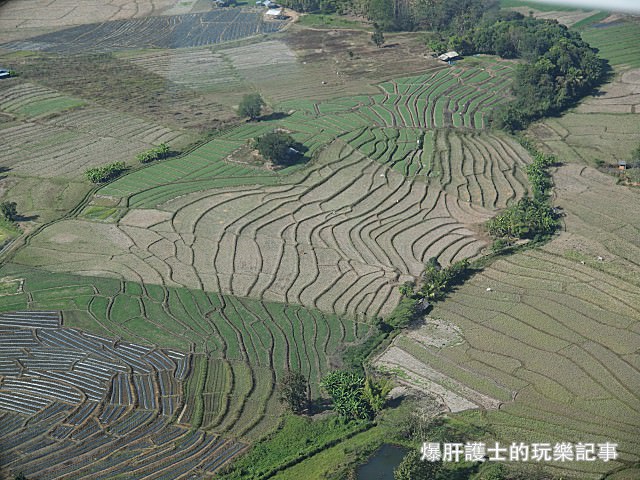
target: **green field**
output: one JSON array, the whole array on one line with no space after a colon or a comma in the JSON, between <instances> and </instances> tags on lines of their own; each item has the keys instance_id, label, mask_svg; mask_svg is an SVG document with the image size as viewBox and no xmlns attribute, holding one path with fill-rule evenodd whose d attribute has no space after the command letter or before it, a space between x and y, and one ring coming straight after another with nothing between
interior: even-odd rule
<instances>
[{"instance_id":1,"label":"green field","mask_svg":"<svg viewBox=\"0 0 640 480\"><path fill-rule=\"evenodd\" d=\"M640 46L638 39L640 36L640 23L636 21L623 21L604 26L593 26L583 29L581 33L585 41L589 42L590 45L597 48L601 56L607 59L615 68L640 67Z\"/></svg>"},{"instance_id":2,"label":"green field","mask_svg":"<svg viewBox=\"0 0 640 480\"><path fill-rule=\"evenodd\" d=\"M11 279L24 279L23 290L19 293L0 295L0 311L23 310L62 310L64 326L79 328L98 335L118 337L135 343L157 345L195 354L192 369L185 388L185 409L179 417L179 422L206 430L254 441L273 430L278 425L280 412L275 385L283 373L289 369L301 371L309 380L313 397L319 395L319 380L342 349L365 338L371 327L367 324L292 305L257 301L195 290L169 288L156 285L144 285L112 279L55 274L8 265L0 273L8 283Z\"/></svg>"}]
</instances>

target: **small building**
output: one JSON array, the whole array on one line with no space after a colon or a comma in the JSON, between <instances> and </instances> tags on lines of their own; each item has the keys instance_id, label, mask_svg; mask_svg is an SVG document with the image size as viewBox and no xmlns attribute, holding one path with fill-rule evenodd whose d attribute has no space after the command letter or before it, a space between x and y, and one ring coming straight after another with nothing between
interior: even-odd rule
<instances>
[{"instance_id":1,"label":"small building","mask_svg":"<svg viewBox=\"0 0 640 480\"><path fill-rule=\"evenodd\" d=\"M266 8L272 9L279 8L279 5L278 5L270 0L258 0L260 1L256 1L256 5L261 6L268 7Z\"/></svg>"},{"instance_id":2,"label":"small building","mask_svg":"<svg viewBox=\"0 0 640 480\"><path fill-rule=\"evenodd\" d=\"M623 160L619 161L618 162L618 169L623 171L627 169L627 162Z\"/></svg>"},{"instance_id":3,"label":"small building","mask_svg":"<svg viewBox=\"0 0 640 480\"><path fill-rule=\"evenodd\" d=\"M457 51L451 51L443 54L438 57L441 61L448 62L461 58Z\"/></svg>"},{"instance_id":4,"label":"small building","mask_svg":"<svg viewBox=\"0 0 640 480\"><path fill-rule=\"evenodd\" d=\"M0 69L0 79L8 78L11 77L11 72L8 70L4 69Z\"/></svg>"},{"instance_id":5,"label":"small building","mask_svg":"<svg viewBox=\"0 0 640 480\"><path fill-rule=\"evenodd\" d=\"M284 13L284 9L279 7L277 8L271 8L264 14L267 16L274 19L285 19L286 17Z\"/></svg>"}]
</instances>

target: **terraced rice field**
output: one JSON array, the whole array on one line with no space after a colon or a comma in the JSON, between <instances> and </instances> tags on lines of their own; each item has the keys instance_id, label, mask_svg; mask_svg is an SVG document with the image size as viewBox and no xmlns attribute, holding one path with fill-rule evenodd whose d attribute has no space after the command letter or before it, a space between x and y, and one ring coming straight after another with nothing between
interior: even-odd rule
<instances>
[{"instance_id":1,"label":"terraced rice field","mask_svg":"<svg viewBox=\"0 0 640 480\"><path fill-rule=\"evenodd\" d=\"M477 133L454 129L424 130L408 128L399 129L387 128L364 129L345 136L351 146L369 157L386 165L408 177L428 177L430 184L439 185L441 189L462 201L492 209L505 208L512 200L523 197L527 190L527 180L524 172L529 159L527 152L518 144L506 136L490 133Z\"/></svg>"},{"instance_id":2,"label":"terraced rice field","mask_svg":"<svg viewBox=\"0 0 640 480\"><path fill-rule=\"evenodd\" d=\"M340 314L384 315L392 310L398 299L397 285L419 276L427 259L436 255L443 264L476 256L485 243L476 239L469 225L491 217L491 211L464 202L424 183L411 180L368 159L338 139L309 168L286 177L286 182L276 186L228 187L186 195L164 203L161 210L130 210L118 225L87 224L74 220L56 223L32 240L30 248L16 257L16 261L57 271L98 272L140 282L182 286L302 305ZM103 239L97 244L87 244L87 237Z\"/></svg>"},{"instance_id":3,"label":"terraced rice field","mask_svg":"<svg viewBox=\"0 0 640 480\"><path fill-rule=\"evenodd\" d=\"M584 29L581 33L583 37L590 45L599 49L599 55L609 60L611 64L617 68L640 67L640 46L637 41L640 34L640 23L636 20L631 21L623 21L607 24L604 23L596 24Z\"/></svg>"},{"instance_id":4,"label":"terraced rice field","mask_svg":"<svg viewBox=\"0 0 640 480\"><path fill-rule=\"evenodd\" d=\"M185 133L160 126L130 115L122 114L99 107L83 106L84 102L62 95L54 90L28 83L13 82L0 92L0 111L12 116L16 121L0 124L0 140L4 148L3 165L25 175L36 175L40 177L80 176L88 167L104 163L104 153L109 151L109 158L115 161L131 161L136 153L163 142L174 145L184 143L189 138Z\"/></svg>"},{"instance_id":5,"label":"terraced rice field","mask_svg":"<svg viewBox=\"0 0 640 480\"><path fill-rule=\"evenodd\" d=\"M640 69L627 70L617 75L616 79L612 82L603 86L599 91L597 96L589 97L576 108L576 112L581 113L608 113L631 114L640 114Z\"/></svg>"},{"instance_id":6,"label":"terraced rice field","mask_svg":"<svg viewBox=\"0 0 640 480\"><path fill-rule=\"evenodd\" d=\"M221 438L215 434L187 428L173 421L184 404L183 386L191 370L192 356L178 351L124 342L119 339L93 335L70 328L61 328L59 313L30 311L0 314L0 447L3 453L0 465L4 471L21 472L36 478L115 478L121 476L140 478L201 478L213 472L244 449L244 443Z\"/></svg>"},{"instance_id":7,"label":"terraced rice field","mask_svg":"<svg viewBox=\"0 0 640 480\"><path fill-rule=\"evenodd\" d=\"M28 31L39 28L51 28L92 22L143 17L154 14L158 14L174 6L175 2L171 0L100 0L87 4L79 3L73 0L53 0L46 5L47 8L42 8L42 3L38 0L22 0L18 2L7 2L0 6L0 32L4 30L14 32L19 28Z\"/></svg>"},{"instance_id":8,"label":"terraced rice field","mask_svg":"<svg viewBox=\"0 0 640 480\"><path fill-rule=\"evenodd\" d=\"M629 160L630 152L637 146L638 132L640 128L640 118L635 115L604 113L584 113L570 112L559 118L548 119L534 126L530 130L538 142L542 144L547 151L555 153L561 160L594 165L597 160L602 160L610 164L617 164L617 160Z\"/></svg>"},{"instance_id":9,"label":"terraced rice field","mask_svg":"<svg viewBox=\"0 0 640 480\"><path fill-rule=\"evenodd\" d=\"M339 137L358 146L364 127L394 128L408 146L409 137L417 139L418 131L445 126L466 126L482 129L493 105L506 100L504 89L509 80L507 74L511 67L509 63L494 63L487 61L484 67L455 67L430 73L421 77L406 78L380 85L384 92L403 91L395 94L362 95L323 101L290 101L279 104L279 110L287 113L283 119L263 121L233 129L186 156L156 165L127 176L102 189L100 194L127 198L130 206L153 208L176 196L222 186L278 183L285 180L279 178L296 169L285 169L276 175L272 172L224 162L227 156L255 137L277 128L282 128L291 132L296 140L302 142L309 150L306 155L310 157L321 148ZM426 166L430 152L424 152L425 158L407 167L403 161L396 168L402 173L414 175ZM448 101L435 100L434 91L439 88L450 96ZM507 146L490 147L489 151L514 149L512 140ZM390 138L397 135L390 130L385 130ZM501 89L500 94L495 90L499 84ZM522 155L518 150L516 162Z\"/></svg>"},{"instance_id":10,"label":"terraced rice field","mask_svg":"<svg viewBox=\"0 0 640 480\"><path fill-rule=\"evenodd\" d=\"M67 396L80 400L118 406L120 413L104 408L102 415L119 415L134 408L153 411L179 426L189 426L213 433L251 441L268 433L276 427L281 410L275 390L276 383L287 370L295 369L307 376L314 396L319 395L319 380L342 349L367 337L370 325L296 306L243 299L204 292L130 283L109 279L45 274L29 270L13 271L10 276L24 279L21 293L0 296L0 310L55 308L62 309L65 327L32 335L31 330L0 338L6 340L1 367L4 375L17 377L24 367L37 369L40 363L19 348L30 348L60 356L44 358L46 371L38 374L47 381L71 382ZM33 407L4 396L0 387L0 409L17 401L15 408L30 409L24 414L34 414L49 405L43 400ZM77 359L86 357L99 371L86 380L82 375L87 371ZM32 318L21 323L4 321L8 328L37 328ZM52 315L51 326L58 321L57 315ZM74 328L86 329L86 334Z\"/></svg>"},{"instance_id":11,"label":"terraced rice field","mask_svg":"<svg viewBox=\"0 0 640 480\"><path fill-rule=\"evenodd\" d=\"M240 39L260 34L276 32L285 25L286 21L272 21L266 22L262 20L263 12L234 8L214 10L209 12L169 16L159 16L81 25L34 37L27 40L16 41L3 44L3 48L16 51L29 50L63 53L67 54L93 52L109 52L119 50L153 48L184 48L208 45Z\"/></svg>"},{"instance_id":12,"label":"terraced rice field","mask_svg":"<svg viewBox=\"0 0 640 480\"><path fill-rule=\"evenodd\" d=\"M378 361L385 368L405 370L404 378L420 388L432 391L453 409L485 404L478 392L501 404L499 410L487 412L487 417L500 439L524 441L613 441L619 443L620 459L612 464L592 463L553 464L557 469L586 479L597 478L616 467L623 471L618 478L636 478L639 444L637 433L640 423L640 365L637 348L640 342L640 217L627 207L640 201L637 191L616 185L613 179L592 169L576 165L559 167L555 174L557 203L566 212L564 233L540 250L530 251L499 260L476 276L434 309L424 327L399 337Z\"/></svg>"}]
</instances>

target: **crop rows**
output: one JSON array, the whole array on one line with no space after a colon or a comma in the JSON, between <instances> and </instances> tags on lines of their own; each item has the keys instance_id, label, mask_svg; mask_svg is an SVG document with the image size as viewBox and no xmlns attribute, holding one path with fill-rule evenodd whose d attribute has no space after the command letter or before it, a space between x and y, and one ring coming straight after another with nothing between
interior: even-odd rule
<instances>
[{"instance_id":1,"label":"crop rows","mask_svg":"<svg viewBox=\"0 0 640 480\"><path fill-rule=\"evenodd\" d=\"M26 282L29 295L41 304L65 305L67 298L84 298L83 313L93 319L85 325L96 333L81 333L69 328L48 328L53 331L74 332L75 346L58 342L59 348L88 350L95 342L105 346L111 354L111 380L103 385L104 396L100 399L87 398L62 424L76 429L59 435L71 438L79 435L85 438L84 428L90 428L94 417L99 420L98 426L126 421L132 410L145 407L163 416L173 418L180 425L202 428L209 432L250 440L261 437L276 427L281 409L274 386L287 370L299 370L308 378L314 395L319 394L319 382L335 355L346 345L362 341L369 332L368 324L295 306L236 298L200 291L145 285L144 290L137 284L97 278L93 279L95 295L88 296L80 294L88 284L59 288L60 284L70 285L69 277L56 276L41 284L35 280ZM14 349L0 357L19 360L26 355L21 349ZM65 310L65 321L73 323L81 311ZM86 385L74 381L73 386L89 397L90 392ZM173 350L159 350L142 344L171 345ZM113 348L112 336L135 341L134 345L119 340ZM53 371L39 371L39 375L50 381ZM84 384L98 380L85 373ZM194 352L187 357L179 352L190 349ZM182 374L186 364L189 374ZM92 353L91 358L98 359L97 353Z\"/></svg>"},{"instance_id":2,"label":"crop rows","mask_svg":"<svg viewBox=\"0 0 640 480\"><path fill-rule=\"evenodd\" d=\"M3 90L0 94L0 111L9 113L20 116L31 117L36 117L59 112L66 109L83 105L84 101L64 96L54 90L28 83L21 83Z\"/></svg>"},{"instance_id":3,"label":"crop rows","mask_svg":"<svg viewBox=\"0 0 640 480\"><path fill-rule=\"evenodd\" d=\"M340 137L361 153L392 168L407 177L424 177L461 201L493 209L505 208L511 201L521 198L527 191L525 168L529 160L527 152L515 142L505 136L485 132L481 133L454 129L424 130L409 128L362 128Z\"/></svg>"},{"instance_id":4,"label":"crop rows","mask_svg":"<svg viewBox=\"0 0 640 480\"><path fill-rule=\"evenodd\" d=\"M636 350L640 342L640 241L638 212L627 208L640 198L635 190L615 185L615 180L593 169L570 163L554 171L554 203L564 210L563 232L542 248L513 255L495 262L467 282L432 311L426 325L419 330L400 336L393 346L405 355L389 350L384 354L388 365L396 357L395 367L403 369L412 361L415 371L430 368L452 379L439 385L448 388L461 384L503 402L499 410L487 412L487 417L498 438L527 442L544 441L598 442L615 440L619 445L620 459L612 464L562 465L565 475L588 479L600 477L613 468L628 469L621 475L631 478L637 477L640 417L640 367ZM436 342L434 323L455 325L461 337L450 341Z\"/></svg>"},{"instance_id":5,"label":"crop rows","mask_svg":"<svg viewBox=\"0 0 640 480\"><path fill-rule=\"evenodd\" d=\"M288 114L284 118L245 125L229 131L182 158L176 158L131 174L105 187L100 193L113 196L129 197L129 206L151 208L185 194L216 188L260 184L267 185L276 183L297 167L286 168L278 172L225 162L226 157L252 139L279 127L291 132L293 137L308 148L306 155L310 157L337 138L344 136L349 138L365 127L392 127L400 129L410 128L405 135L412 136L419 130L427 132L434 128L448 126L481 129L486 126L486 115L495 105L506 100L505 93L508 89L510 66L505 63L487 63L486 68L470 67L454 67L436 70L418 77L408 77L380 85L385 94L373 95L358 95L319 102L305 100L287 101L278 107ZM405 170L403 161L396 168L404 174L414 175L429 158L412 160Z\"/></svg>"},{"instance_id":6,"label":"crop rows","mask_svg":"<svg viewBox=\"0 0 640 480\"><path fill-rule=\"evenodd\" d=\"M277 32L287 22L279 21L263 22L261 12L238 9L224 9L203 13L166 16L154 16L140 19L122 20L76 26L31 38L25 41L17 41L4 44L2 47L13 50L38 50L50 52L63 53L107 52L118 50L152 48L181 48L208 45L235 40L259 34Z\"/></svg>"},{"instance_id":7,"label":"crop rows","mask_svg":"<svg viewBox=\"0 0 640 480\"><path fill-rule=\"evenodd\" d=\"M640 67L640 47L638 44L637 39L640 32L640 27L636 21L626 21L619 23L614 23L609 25L601 24L597 24L584 29L581 33L584 39L592 46L598 48L600 56L610 61L612 65L623 68L630 67Z\"/></svg>"},{"instance_id":8,"label":"crop rows","mask_svg":"<svg viewBox=\"0 0 640 480\"><path fill-rule=\"evenodd\" d=\"M372 162L338 139L307 169L283 178L279 186L234 187L217 189L184 196L164 205L172 217L149 227L126 222L118 226L118 234L111 225L95 225L85 233L105 238L122 239L93 250L83 246L81 256L75 249L72 257L63 251L76 243L56 244L56 264L49 267L64 271L100 271L106 268L130 280L196 288L287 303L294 303L338 314L385 315L393 309L399 297L397 286L420 275L428 258L435 256L444 264L478 255L483 245L464 224L490 217L490 211L469 204L421 182L412 181L376 162ZM72 227L62 222L48 229L46 236L35 237L32 248L47 249L62 231ZM103 260L108 251L115 255L107 266ZM139 315L136 308L129 318Z\"/></svg>"},{"instance_id":9,"label":"crop rows","mask_svg":"<svg viewBox=\"0 0 640 480\"><path fill-rule=\"evenodd\" d=\"M64 478L113 478L114 474L131 475L137 478L182 478L186 475L199 478L214 471L243 450L244 444L222 439L217 435L170 424L169 420L183 402L182 386L187 377L189 356L179 352L129 343L116 339L93 335L60 326L60 315L56 312L23 312L0 314L0 359L22 366L17 374L4 374L0 379L0 449L3 453L0 467L41 479ZM33 357L40 357L45 361L33 368L27 361ZM59 355L74 359L71 365L57 363Z\"/></svg>"}]
</instances>

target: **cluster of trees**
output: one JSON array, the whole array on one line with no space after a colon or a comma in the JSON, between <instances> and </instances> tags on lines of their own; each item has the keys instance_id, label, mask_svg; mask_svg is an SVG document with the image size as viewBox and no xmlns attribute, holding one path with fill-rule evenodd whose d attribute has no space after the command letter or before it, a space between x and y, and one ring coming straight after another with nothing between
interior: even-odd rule
<instances>
[{"instance_id":1,"label":"cluster of trees","mask_svg":"<svg viewBox=\"0 0 640 480\"><path fill-rule=\"evenodd\" d=\"M546 201L531 199L526 197L519 200L516 204L509 207L500 214L488 221L487 226L489 232L492 236L509 241L520 239L534 239L538 237L552 234L558 227L558 216L550 205Z\"/></svg>"},{"instance_id":2,"label":"cluster of trees","mask_svg":"<svg viewBox=\"0 0 640 480\"><path fill-rule=\"evenodd\" d=\"M143 164L160 159L166 158L170 152L169 147L165 143L161 143L161 144L153 148L141 153L136 156L137 161Z\"/></svg>"},{"instance_id":3,"label":"cluster of trees","mask_svg":"<svg viewBox=\"0 0 640 480\"><path fill-rule=\"evenodd\" d=\"M507 12L496 17L488 16L474 28L455 33L449 36L448 47L464 54L486 53L498 55L505 58L521 58L527 61L518 66L512 89L516 99L498 111L494 119L498 127L513 131L521 129L533 120L560 112L590 92L601 83L607 72L607 63L598 57L596 52L581 38L580 34L554 21L526 17L516 12Z\"/></svg>"},{"instance_id":4,"label":"cluster of trees","mask_svg":"<svg viewBox=\"0 0 640 480\"><path fill-rule=\"evenodd\" d=\"M12 222L16 220L18 216L17 210L17 206L16 202L10 201L3 201L0 205L0 216L7 221Z\"/></svg>"},{"instance_id":5,"label":"cluster of trees","mask_svg":"<svg viewBox=\"0 0 640 480\"><path fill-rule=\"evenodd\" d=\"M387 396L391 389L391 383L386 380L376 380L353 371L337 370L326 375L321 382L321 386L331 398L333 403L333 409L344 418L352 420L371 420L385 405Z\"/></svg>"},{"instance_id":6,"label":"cluster of trees","mask_svg":"<svg viewBox=\"0 0 640 480\"><path fill-rule=\"evenodd\" d=\"M552 185L552 181L551 176L548 170L552 165L556 163L556 158L552 155L547 155L537 152L536 152L532 163L526 167L526 171L533 195L534 200L543 201L547 201Z\"/></svg>"},{"instance_id":7,"label":"cluster of trees","mask_svg":"<svg viewBox=\"0 0 640 480\"><path fill-rule=\"evenodd\" d=\"M96 184L102 183L110 180L116 177L122 173L126 169L125 162L113 162L113 163L102 166L89 169L84 172L88 180L93 183Z\"/></svg>"},{"instance_id":8,"label":"cluster of trees","mask_svg":"<svg viewBox=\"0 0 640 480\"><path fill-rule=\"evenodd\" d=\"M290 165L298 161L302 155L302 152L305 148L300 143L295 141L292 136L284 132L278 131L274 131L257 138L254 141L254 146L263 157L268 160L277 165L284 166Z\"/></svg>"},{"instance_id":9,"label":"cluster of trees","mask_svg":"<svg viewBox=\"0 0 640 480\"><path fill-rule=\"evenodd\" d=\"M309 404L309 395L310 393L307 378L298 371L288 371L279 383L280 402L286 405L292 413L299 414L303 413L308 410Z\"/></svg>"},{"instance_id":10,"label":"cluster of trees","mask_svg":"<svg viewBox=\"0 0 640 480\"><path fill-rule=\"evenodd\" d=\"M549 197L552 184L549 168L556 163L556 158L551 155L546 155L539 152L531 145L525 142L524 146L528 148L533 157L533 162L527 166L527 174L532 191L533 198L526 197L509 207L501 213L487 222L487 228L490 234L498 239L498 243L494 244L494 249L497 250L510 244L513 240L522 239L533 239L552 234L559 227L559 216L556 210L551 206Z\"/></svg>"}]
</instances>

